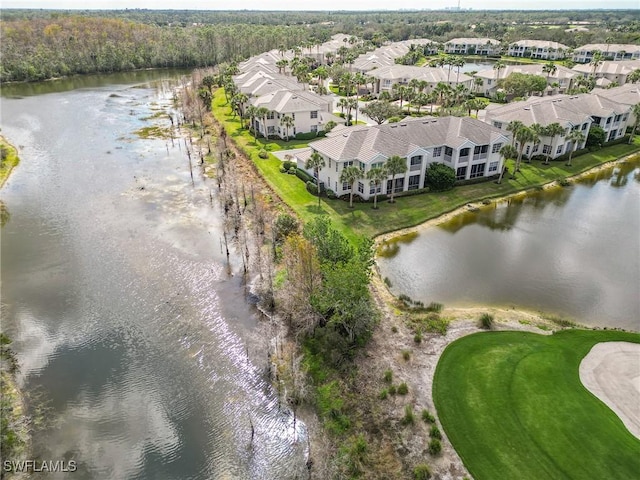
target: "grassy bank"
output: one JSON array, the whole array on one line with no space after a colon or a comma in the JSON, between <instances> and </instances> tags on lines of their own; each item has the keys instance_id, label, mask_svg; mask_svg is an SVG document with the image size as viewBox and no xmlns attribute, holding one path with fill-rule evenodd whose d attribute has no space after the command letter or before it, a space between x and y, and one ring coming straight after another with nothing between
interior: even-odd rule
<instances>
[{"instance_id":1,"label":"grassy bank","mask_svg":"<svg viewBox=\"0 0 640 480\"><path fill-rule=\"evenodd\" d=\"M578 372L580 362L595 343L606 341L627 341L640 343L640 335L622 332L606 331L568 330L549 336L518 332L498 332L474 334L456 341L446 348L437 366L434 381L434 401L442 424L453 445L476 480L503 478L533 479L550 478L590 479L599 478L634 479L640 470L640 441L631 435L616 415L582 386Z\"/></svg>"},{"instance_id":2,"label":"grassy bank","mask_svg":"<svg viewBox=\"0 0 640 480\"><path fill-rule=\"evenodd\" d=\"M334 224L345 236L354 239L355 232L372 237L385 233L417 225L471 202L476 202L484 199L501 197L576 175L597 166L640 150L640 136L632 145L620 144L574 158L572 167L565 166L564 161L552 162L547 166L539 162L521 164L521 171L515 179L507 178L499 185L491 181L470 185L460 186L446 192L428 193L400 198L393 204L379 202L379 209L374 210L371 203L355 203L353 209L349 208L348 202L323 198L319 209L317 199L307 191L303 182L293 175L281 174L279 170L281 163L272 153L266 160L258 157L260 149L272 152L283 149L299 148L307 142L295 141L286 142L260 139L256 140L247 130L241 129L239 118L233 118L230 107L226 104L223 90L219 89L214 93L213 114L225 128L228 134L253 162L276 193L306 222L318 215L328 215Z\"/></svg>"},{"instance_id":3,"label":"grassy bank","mask_svg":"<svg viewBox=\"0 0 640 480\"><path fill-rule=\"evenodd\" d=\"M19 164L19 158L17 152L17 150L2 137L0 135L0 188L2 187L13 169L15 167Z\"/></svg>"}]
</instances>

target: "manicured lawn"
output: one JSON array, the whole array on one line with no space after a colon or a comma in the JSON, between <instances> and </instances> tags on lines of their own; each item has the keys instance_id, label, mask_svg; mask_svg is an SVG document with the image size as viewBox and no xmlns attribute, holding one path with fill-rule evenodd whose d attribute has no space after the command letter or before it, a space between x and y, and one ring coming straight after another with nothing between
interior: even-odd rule
<instances>
[{"instance_id":1,"label":"manicured lawn","mask_svg":"<svg viewBox=\"0 0 640 480\"><path fill-rule=\"evenodd\" d=\"M490 332L471 335L455 341L446 348L437 366L434 381L434 402L443 428L475 480L514 479L522 480L533 479L637 479L640 471L640 440L633 437L613 412L582 386L578 372L580 362L595 343L606 341L627 341L640 343L640 334L609 331L567 330L548 336L518 332Z\"/></svg>"},{"instance_id":2,"label":"manicured lawn","mask_svg":"<svg viewBox=\"0 0 640 480\"><path fill-rule=\"evenodd\" d=\"M373 203L355 203L352 210L347 202L322 198L320 210L316 197L307 192L304 183L293 175L281 174L279 170L281 162L271 154L268 159L260 159L257 154L262 147L271 152L281 149L301 148L308 142L292 140L287 142L260 139L256 141L247 130L241 129L239 119L233 119L229 108L226 104L222 88L214 92L213 115L224 125L228 134L250 157L273 189L305 222L317 215L328 215L335 226L351 239L360 234L372 237L384 233L417 225L468 203L492 197L498 197L538 186L579 173L602 163L616 159L640 149L640 137L637 136L633 145L620 144L574 158L572 167L566 167L562 161L544 165L540 162L522 163L521 172L514 180L507 176L500 185L490 181L482 183L457 187L447 192L429 193L397 198L394 204L383 201L379 202L377 211L373 209Z\"/></svg>"}]
</instances>

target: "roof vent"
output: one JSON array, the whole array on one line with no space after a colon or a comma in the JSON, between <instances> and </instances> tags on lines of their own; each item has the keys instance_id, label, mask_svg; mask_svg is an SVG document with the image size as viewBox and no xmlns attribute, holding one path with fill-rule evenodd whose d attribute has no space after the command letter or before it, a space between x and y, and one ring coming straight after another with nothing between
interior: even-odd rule
<instances>
[{"instance_id":1,"label":"roof vent","mask_svg":"<svg viewBox=\"0 0 640 480\"><path fill-rule=\"evenodd\" d=\"M397 124L393 124L389 126L392 128L397 128Z\"/></svg>"},{"instance_id":2,"label":"roof vent","mask_svg":"<svg viewBox=\"0 0 640 480\"><path fill-rule=\"evenodd\" d=\"M349 136L347 135L349 134L345 133L344 132L343 137L347 138Z\"/></svg>"},{"instance_id":3,"label":"roof vent","mask_svg":"<svg viewBox=\"0 0 640 480\"><path fill-rule=\"evenodd\" d=\"M402 127L404 127L408 124L404 123L401 123L400 126Z\"/></svg>"}]
</instances>

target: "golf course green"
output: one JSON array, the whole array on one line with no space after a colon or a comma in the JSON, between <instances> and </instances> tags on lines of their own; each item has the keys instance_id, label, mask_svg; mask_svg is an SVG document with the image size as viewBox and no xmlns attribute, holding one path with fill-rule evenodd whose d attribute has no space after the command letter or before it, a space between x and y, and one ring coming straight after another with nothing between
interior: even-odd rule
<instances>
[{"instance_id":1,"label":"golf course green","mask_svg":"<svg viewBox=\"0 0 640 480\"><path fill-rule=\"evenodd\" d=\"M579 364L596 343L611 341L624 341L640 343L640 334L616 331L566 330L549 335L521 332L483 332L464 337L450 344L444 351L436 369L434 381L434 400L438 415L445 432L475 480L528 479L604 479L619 480L640 478L640 441L631 434L613 411L588 391L579 379Z\"/></svg>"}]
</instances>

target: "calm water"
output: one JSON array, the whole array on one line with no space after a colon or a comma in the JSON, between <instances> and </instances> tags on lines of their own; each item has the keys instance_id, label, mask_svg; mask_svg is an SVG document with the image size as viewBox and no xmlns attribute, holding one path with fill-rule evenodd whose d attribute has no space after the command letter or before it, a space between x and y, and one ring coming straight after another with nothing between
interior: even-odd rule
<instances>
[{"instance_id":1,"label":"calm water","mask_svg":"<svg viewBox=\"0 0 640 480\"><path fill-rule=\"evenodd\" d=\"M611 169L571 187L554 189L485 208L476 213L465 213L440 226L420 229L417 236L401 237L387 245L378 261L382 276L391 279L393 293L408 295L415 300L465 306L484 304L519 306L563 316L587 324L640 330L640 163L636 161L619 168Z\"/></svg>"},{"instance_id":2,"label":"calm water","mask_svg":"<svg viewBox=\"0 0 640 480\"><path fill-rule=\"evenodd\" d=\"M264 340L258 340L256 313L246 303L239 277L227 275L220 243L220 208L209 206L209 185L199 177L192 188L185 151L164 140L142 140L132 133L145 125L167 126L173 91L168 83L145 83L169 73L140 72L130 75L82 78L66 82L6 87L0 102L2 134L20 148L21 164L0 193L12 217L1 233L3 329L13 337L21 366L20 380L29 392L38 392L51 409L48 426L34 436L34 456L46 460L76 459L80 468L73 479L305 479L306 427L299 421L294 435L292 416L279 410L277 399L264 376ZM251 447L251 423L256 431Z\"/></svg>"}]
</instances>

